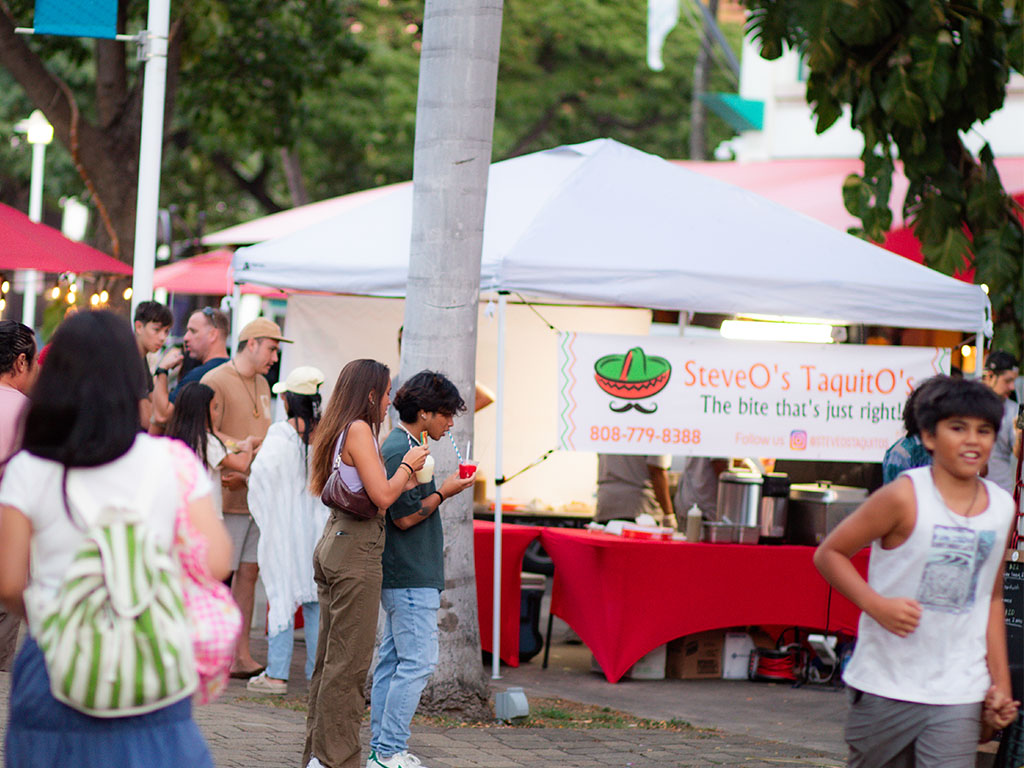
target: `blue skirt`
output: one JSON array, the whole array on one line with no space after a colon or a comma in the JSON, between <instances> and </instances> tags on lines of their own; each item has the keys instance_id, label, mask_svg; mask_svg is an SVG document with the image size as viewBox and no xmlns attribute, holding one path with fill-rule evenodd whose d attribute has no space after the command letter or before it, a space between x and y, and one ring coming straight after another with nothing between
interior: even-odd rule
<instances>
[{"instance_id":1,"label":"blue skirt","mask_svg":"<svg viewBox=\"0 0 1024 768\"><path fill-rule=\"evenodd\" d=\"M79 768L179 768L213 768L213 762L204 740L192 717L191 700L187 699L148 714L118 718L95 718L72 709L53 698L42 652L30 637L26 637L14 665L11 683L9 717L5 743L5 768L53 768L57 766L75 766Z\"/></svg>"}]
</instances>

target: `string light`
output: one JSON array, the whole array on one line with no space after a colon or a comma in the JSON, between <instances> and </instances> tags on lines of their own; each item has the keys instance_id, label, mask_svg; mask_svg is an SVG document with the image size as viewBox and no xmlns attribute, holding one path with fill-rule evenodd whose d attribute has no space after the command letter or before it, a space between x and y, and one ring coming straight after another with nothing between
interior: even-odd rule
<instances>
[{"instance_id":1,"label":"string light","mask_svg":"<svg viewBox=\"0 0 1024 768\"><path fill-rule=\"evenodd\" d=\"M59 285L55 285L51 290L50 293L52 300L56 300L60 298L61 292Z\"/></svg>"},{"instance_id":2,"label":"string light","mask_svg":"<svg viewBox=\"0 0 1024 768\"><path fill-rule=\"evenodd\" d=\"M10 289L10 285L9 281L5 280L0 285L0 293L6 294Z\"/></svg>"},{"instance_id":3,"label":"string light","mask_svg":"<svg viewBox=\"0 0 1024 768\"><path fill-rule=\"evenodd\" d=\"M90 304L93 306L98 306L100 302L100 295L93 293L90 298Z\"/></svg>"},{"instance_id":4,"label":"string light","mask_svg":"<svg viewBox=\"0 0 1024 768\"><path fill-rule=\"evenodd\" d=\"M964 344L961 348L961 353L963 357L970 357L973 353L973 348L969 345Z\"/></svg>"},{"instance_id":5,"label":"string light","mask_svg":"<svg viewBox=\"0 0 1024 768\"><path fill-rule=\"evenodd\" d=\"M131 300L133 293L132 287L129 287L124 290L123 297L125 301Z\"/></svg>"},{"instance_id":6,"label":"string light","mask_svg":"<svg viewBox=\"0 0 1024 768\"><path fill-rule=\"evenodd\" d=\"M102 290L99 296L100 300L100 303L106 304L109 299L109 294L107 290Z\"/></svg>"},{"instance_id":7,"label":"string light","mask_svg":"<svg viewBox=\"0 0 1024 768\"><path fill-rule=\"evenodd\" d=\"M0 298L0 312L2 312L6 307L6 299Z\"/></svg>"},{"instance_id":8,"label":"string light","mask_svg":"<svg viewBox=\"0 0 1024 768\"><path fill-rule=\"evenodd\" d=\"M76 301L76 294L70 291L66 296L67 304L74 304Z\"/></svg>"},{"instance_id":9,"label":"string light","mask_svg":"<svg viewBox=\"0 0 1024 768\"><path fill-rule=\"evenodd\" d=\"M76 283L72 282L69 286L68 290L72 293L76 293L78 288Z\"/></svg>"}]
</instances>

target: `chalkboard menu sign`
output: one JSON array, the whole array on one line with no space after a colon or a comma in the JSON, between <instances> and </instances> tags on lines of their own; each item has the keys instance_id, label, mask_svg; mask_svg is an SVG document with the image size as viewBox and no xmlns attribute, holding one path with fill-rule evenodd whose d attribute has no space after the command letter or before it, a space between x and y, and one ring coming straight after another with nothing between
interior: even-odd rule
<instances>
[{"instance_id":1,"label":"chalkboard menu sign","mask_svg":"<svg viewBox=\"0 0 1024 768\"><path fill-rule=\"evenodd\" d=\"M1008 652L1013 698L1021 702L1024 695L1024 561L1008 561L1005 568L1003 595L1004 602Z\"/></svg>"}]
</instances>

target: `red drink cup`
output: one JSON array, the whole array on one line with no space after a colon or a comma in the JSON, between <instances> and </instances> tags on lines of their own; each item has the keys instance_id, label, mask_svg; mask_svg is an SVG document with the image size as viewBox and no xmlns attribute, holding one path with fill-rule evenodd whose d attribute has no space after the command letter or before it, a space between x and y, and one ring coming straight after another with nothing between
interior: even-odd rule
<instances>
[{"instance_id":1,"label":"red drink cup","mask_svg":"<svg viewBox=\"0 0 1024 768\"><path fill-rule=\"evenodd\" d=\"M460 479L465 479L473 476L477 470L478 462L474 461L464 461L459 463L459 475Z\"/></svg>"}]
</instances>

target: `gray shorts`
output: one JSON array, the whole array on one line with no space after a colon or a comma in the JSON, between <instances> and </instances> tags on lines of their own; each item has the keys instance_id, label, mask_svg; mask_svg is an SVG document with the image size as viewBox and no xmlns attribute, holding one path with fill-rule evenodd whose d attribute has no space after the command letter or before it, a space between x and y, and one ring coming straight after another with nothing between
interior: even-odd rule
<instances>
[{"instance_id":1,"label":"gray shorts","mask_svg":"<svg viewBox=\"0 0 1024 768\"><path fill-rule=\"evenodd\" d=\"M231 538L233 546L232 570L237 570L240 563L257 563L257 549L259 538L259 529L250 514L224 513L223 520L226 528Z\"/></svg>"},{"instance_id":2,"label":"gray shorts","mask_svg":"<svg viewBox=\"0 0 1024 768\"><path fill-rule=\"evenodd\" d=\"M982 703L950 705L933 705L889 699L849 688L850 708L844 737L849 747L848 767L853 768L966 768L975 768Z\"/></svg>"}]
</instances>

